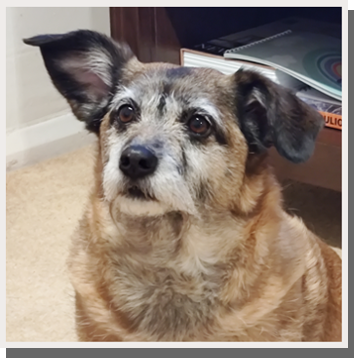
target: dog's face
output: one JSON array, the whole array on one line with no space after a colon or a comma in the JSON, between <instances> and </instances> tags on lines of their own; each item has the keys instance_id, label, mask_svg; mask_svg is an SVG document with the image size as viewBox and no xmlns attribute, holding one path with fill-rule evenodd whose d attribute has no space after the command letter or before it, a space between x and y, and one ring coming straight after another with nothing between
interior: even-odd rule
<instances>
[{"instance_id":1,"label":"dog's face","mask_svg":"<svg viewBox=\"0 0 360 360\"><path fill-rule=\"evenodd\" d=\"M122 84L118 86L110 105L107 117L100 128L100 137L103 145L103 185L106 198L111 201L121 194L120 208L127 212L137 214L145 212L156 214L171 210L176 210L195 214L199 205L212 201L227 188L232 189L237 185L243 172L247 153L246 141L239 128L234 111L230 111L231 95L228 79L215 71L202 69L194 69L157 64L144 66L134 75L132 69L128 80L125 75ZM132 65L138 67L138 63Z\"/></svg>"},{"instance_id":2,"label":"dog's face","mask_svg":"<svg viewBox=\"0 0 360 360\"><path fill-rule=\"evenodd\" d=\"M156 215L171 211L179 211L195 215L200 207L230 208L243 182L249 155L262 153L273 144L281 155L294 162L306 161L312 153L316 136L323 125L322 117L287 91L256 73L240 71L231 76L226 76L214 70L180 67L168 64L145 64L138 62L127 46L118 44L103 35L88 31L77 31L63 35L44 35L25 40L28 44L40 46L45 64L55 86L68 101L75 115L86 124L88 129L98 134L101 146L102 172L102 184L105 199L110 202L118 201L121 211L135 215Z\"/></svg>"}]
</instances>

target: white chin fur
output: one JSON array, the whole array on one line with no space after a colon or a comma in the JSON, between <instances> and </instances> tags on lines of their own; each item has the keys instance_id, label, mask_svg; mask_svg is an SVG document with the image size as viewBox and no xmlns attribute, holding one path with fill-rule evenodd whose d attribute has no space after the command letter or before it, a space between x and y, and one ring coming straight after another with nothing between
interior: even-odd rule
<instances>
[{"instance_id":1,"label":"white chin fur","mask_svg":"<svg viewBox=\"0 0 360 360\"><path fill-rule=\"evenodd\" d=\"M169 210L166 205L156 201L148 200L131 199L123 196L119 196L116 201L116 204L120 212L135 216L157 216L162 215Z\"/></svg>"}]
</instances>

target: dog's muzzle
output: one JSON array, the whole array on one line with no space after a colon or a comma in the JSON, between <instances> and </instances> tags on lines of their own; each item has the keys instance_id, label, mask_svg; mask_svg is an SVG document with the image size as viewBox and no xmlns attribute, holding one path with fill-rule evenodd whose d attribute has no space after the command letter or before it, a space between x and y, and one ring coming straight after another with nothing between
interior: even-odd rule
<instances>
[{"instance_id":1,"label":"dog's muzzle","mask_svg":"<svg viewBox=\"0 0 360 360\"><path fill-rule=\"evenodd\" d=\"M158 164L158 159L155 154L146 147L137 145L133 145L126 148L122 153L119 166L124 175L128 177L132 180L137 180L145 177L155 172Z\"/></svg>"}]
</instances>

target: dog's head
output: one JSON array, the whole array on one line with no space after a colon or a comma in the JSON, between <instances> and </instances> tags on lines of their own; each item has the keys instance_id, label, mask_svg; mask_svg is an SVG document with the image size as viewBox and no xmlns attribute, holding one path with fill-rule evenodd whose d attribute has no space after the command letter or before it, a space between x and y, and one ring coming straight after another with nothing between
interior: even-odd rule
<instances>
[{"instance_id":1,"label":"dog's head","mask_svg":"<svg viewBox=\"0 0 360 360\"><path fill-rule=\"evenodd\" d=\"M24 40L28 44L40 47L46 67L56 88L67 100L78 119L85 122L88 129L98 134L101 147L103 193L106 200L111 202L117 199L123 211L137 215L162 213L174 210L195 214L199 205L216 204L227 208L243 182L249 154L260 154L273 145L282 156L295 163L307 160L313 152L315 139L323 124L322 117L288 91L257 73L240 70L233 75L226 76L214 70L182 67L169 64L145 64L138 61L127 46L119 44L107 37L96 32L79 30L62 35L43 35Z\"/></svg>"}]
</instances>

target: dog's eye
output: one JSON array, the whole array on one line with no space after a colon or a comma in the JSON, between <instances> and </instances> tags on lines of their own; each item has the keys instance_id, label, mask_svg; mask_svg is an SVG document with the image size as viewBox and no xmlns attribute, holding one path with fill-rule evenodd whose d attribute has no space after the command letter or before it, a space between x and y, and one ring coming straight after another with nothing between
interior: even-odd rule
<instances>
[{"instance_id":1,"label":"dog's eye","mask_svg":"<svg viewBox=\"0 0 360 360\"><path fill-rule=\"evenodd\" d=\"M210 123L203 116L199 115L195 115L190 118L188 122L188 126L191 132L197 135L199 135L204 136L208 134L210 129Z\"/></svg>"},{"instance_id":2,"label":"dog's eye","mask_svg":"<svg viewBox=\"0 0 360 360\"><path fill-rule=\"evenodd\" d=\"M135 112L133 108L129 105L123 105L119 110L119 118L121 122L126 123L130 122L131 121L135 118Z\"/></svg>"}]
</instances>

